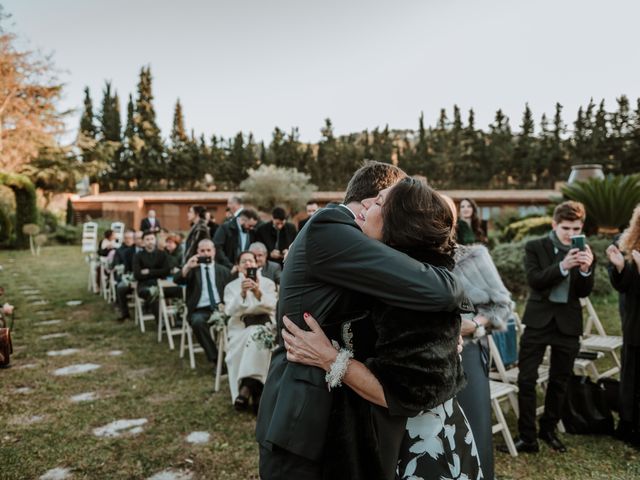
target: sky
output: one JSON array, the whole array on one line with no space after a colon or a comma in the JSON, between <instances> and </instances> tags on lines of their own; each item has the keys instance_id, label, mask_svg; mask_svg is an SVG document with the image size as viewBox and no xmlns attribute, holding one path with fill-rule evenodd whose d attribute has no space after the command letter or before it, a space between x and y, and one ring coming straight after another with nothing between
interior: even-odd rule
<instances>
[{"instance_id":1,"label":"sky","mask_svg":"<svg viewBox=\"0 0 640 480\"><path fill-rule=\"evenodd\" d=\"M176 99L182 102L187 130L230 138L240 130L268 143L276 125L285 130L298 127L302 141L318 142L325 118L331 118L336 135L382 127L416 129L421 111L428 125L435 125L442 107L450 112L455 103L464 111L474 107L477 126L486 128L500 107L510 118L512 127L518 129L526 102L538 120L543 111L552 117L556 101L564 106L564 122L573 123L578 106L603 99L611 110L617 97L625 93L633 103L640 95L640 63L638 59L640 3L634 0L415 0L375 1L353 0L0 0L6 13L12 14L12 31L20 37L20 45L52 55L65 89L60 108L77 110L67 120L67 138L76 137L85 86L89 86L97 111L105 80L111 80L119 95L124 118L127 96L135 91L141 66L151 65L157 118L164 137L169 136Z\"/></svg>"}]
</instances>

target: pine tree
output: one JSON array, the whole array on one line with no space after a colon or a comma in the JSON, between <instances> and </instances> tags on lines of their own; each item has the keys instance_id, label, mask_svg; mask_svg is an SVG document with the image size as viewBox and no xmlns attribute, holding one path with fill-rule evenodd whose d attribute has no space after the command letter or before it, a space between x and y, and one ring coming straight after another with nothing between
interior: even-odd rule
<instances>
[{"instance_id":1,"label":"pine tree","mask_svg":"<svg viewBox=\"0 0 640 480\"><path fill-rule=\"evenodd\" d=\"M104 178L109 187L117 187L120 180L120 173L122 149L123 144L119 102L117 93L111 91L111 82L105 82L105 86L103 90L103 96L99 118L99 130L100 134L97 152L98 156L107 164L109 173ZM104 182L101 187L105 188Z\"/></svg>"},{"instance_id":2,"label":"pine tree","mask_svg":"<svg viewBox=\"0 0 640 480\"><path fill-rule=\"evenodd\" d=\"M95 139L97 135L97 129L94 123L94 117L92 100L90 95L90 91L89 87L85 87L84 92L85 93L83 113L80 120L80 133L91 139Z\"/></svg>"},{"instance_id":3,"label":"pine tree","mask_svg":"<svg viewBox=\"0 0 640 480\"><path fill-rule=\"evenodd\" d=\"M131 93L128 98L127 109L127 116L125 128L123 136L123 146L120 158L120 166L114 174L124 183L125 190L131 188L133 180L138 177L138 169L137 160L140 143L136 133L136 128L134 120L135 107Z\"/></svg>"},{"instance_id":4,"label":"pine tree","mask_svg":"<svg viewBox=\"0 0 640 480\"><path fill-rule=\"evenodd\" d=\"M537 161L536 150L536 142L534 136L534 123L533 116L528 104L526 104L521 126L520 124L520 132L517 137L514 152L513 163L511 166L509 174L515 178L517 184L522 188L531 186L532 180L532 175L535 170Z\"/></svg>"},{"instance_id":5,"label":"pine tree","mask_svg":"<svg viewBox=\"0 0 640 480\"><path fill-rule=\"evenodd\" d=\"M134 120L136 133L141 142L139 153L136 159L139 169L137 180L142 189L161 188L161 182L168 177L169 172L166 166L164 147L156 121L155 110L153 106L152 79L150 67L142 67L137 90L138 95L136 101Z\"/></svg>"},{"instance_id":6,"label":"pine tree","mask_svg":"<svg viewBox=\"0 0 640 480\"><path fill-rule=\"evenodd\" d=\"M171 134L170 138L173 145L175 146L180 144L186 142L188 138L185 132L185 127L183 113L181 104L179 99L177 99L174 111L173 121Z\"/></svg>"},{"instance_id":7,"label":"pine tree","mask_svg":"<svg viewBox=\"0 0 640 480\"><path fill-rule=\"evenodd\" d=\"M505 116L500 108L496 113L494 121L489 128L489 132L487 136L487 158L490 160L486 166L491 172L491 186L495 187L509 185L509 180L508 176L513 160L513 138L508 117Z\"/></svg>"},{"instance_id":8,"label":"pine tree","mask_svg":"<svg viewBox=\"0 0 640 480\"><path fill-rule=\"evenodd\" d=\"M611 158L607 170L612 173L621 171L624 164L627 163L628 145L632 128L631 122L630 107L628 98L624 94L617 99L618 110L611 115L611 134L609 142L610 146L610 152Z\"/></svg>"},{"instance_id":9,"label":"pine tree","mask_svg":"<svg viewBox=\"0 0 640 480\"><path fill-rule=\"evenodd\" d=\"M636 109L635 109L632 116L630 131L627 137L627 153L621 166L619 173L625 175L634 174L640 172L640 98L637 98Z\"/></svg>"}]
</instances>

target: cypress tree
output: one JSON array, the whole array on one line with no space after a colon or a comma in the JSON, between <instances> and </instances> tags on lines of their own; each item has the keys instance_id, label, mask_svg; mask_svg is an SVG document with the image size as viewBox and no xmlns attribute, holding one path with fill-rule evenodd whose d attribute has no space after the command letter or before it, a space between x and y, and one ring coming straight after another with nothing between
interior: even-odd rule
<instances>
[{"instance_id":1,"label":"cypress tree","mask_svg":"<svg viewBox=\"0 0 640 480\"><path fill-rule=\"evenodd\" d=\"M181 104L179 99L177 99L174 111L173 121L171 135L171 141L174 146L186 142L188 138L185 132L185 127L183 113Z\"/></svg>"},{"instance_id":2,"label":"cypress tree","mask_svg":"<svg viewBox=\"0 0 640 480\"><path fill-rule=\"evenodd\" d=\"M91 139L95 139L97 134L97 129L94 123L94 117L92 101L89 87L85 87L84 91L85 95L84 100L84 106L82 115L80 121L80 133Z\"/></svg>"},{"instance_id":3,"label":"cypress tree","mask_svg":"<svg viewBox=\"0 0 640 480\"><path fill-rule=\"evenodd\" d=\"M513 139L508 117L505 116L500 108L496 113L494 121L490 126L487 138L488 143L487 148L487 157L492 160L487 166L491 173L491 185L495 187L498 186L506 186L508 183L508 172L510 171L513 159Z\"/></svg>"},{"instance_id":4,"label":"cypress tree","mask_svg":"<svg viewBox=\"0 0 640 480\"><path fill-rule=\"evenodd\" d=\"M608 167L608 171L615 173L621 172L623 166L626 162L626 157L628 153L628 143L632 126L631 127L630 107L628 98L623 95L616 99L618 107L617 111L611 115L611 133L609 141L610 149L610 161Z\"/></svg>"},{"instance_id":5,"label":"cypress tree","mask_svg":"<svg viewBox=\"0 0 640 480\"><path fill-rule=\"evenodd\" d=\"M517 184L521 187L528 187L532 182L532 175L536 166L536 143L534 137L534 123L533 116L528 104L526 104L521 126L520 124L520 132L517 137L517 142L514 151L513 163L510 169L510 175L515 178Z\"/></svg>"}]
</instances>

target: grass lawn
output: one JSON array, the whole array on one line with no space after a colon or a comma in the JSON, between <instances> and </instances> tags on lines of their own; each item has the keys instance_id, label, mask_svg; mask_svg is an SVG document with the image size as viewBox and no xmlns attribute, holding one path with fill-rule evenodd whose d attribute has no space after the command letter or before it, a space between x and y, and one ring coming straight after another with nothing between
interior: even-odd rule
<instances>
[{"instance_id":1,"label":"grass lawn","mask_svg":"<svg viewBox=\"0 0 640 480\"><path fill-rule=\"evenodd\" d=\"M198 368L194 370L164 343L157 344L155 332L140 333L131 322L118 324L112 307L86 290L87 267L77 247L47 247L37 259L26 252L0 252L0 284L6 288L6 300L16 305L18 314L13 334L15 351L12 368L0 372L0 479L32 479L56 467L70 468L74 478L100 479L117 478L146 478L168 468L192 472L196 479L257 479L257 447L253 439L254 417L250 414L238 414L232 409L227 385L214 395L212 371L205 364L203 354L197 354ZM496 452L496 471L500 479L623 479L640 478L640 457L637 452L608 437L586 437L565 435L570 453L560 455L543 446L541 454L536 456L522 455L515 459ZM148 419L141 433L114 438L97 438L92 430L119 419ZM596 307L609 332L620 332L615 298L597 301ZM100 368L91 372L69 376L53 376L53 370L81 362L97 364ZM48 301L46 305L32 305L18 290L26 285L42 292L34 297ZM205 431L211 434L211 442L201 445L189 444L185 438L193 431ZM95 391L97 400L75 403L69 397ZM71 348L80 350L67 356L48 356L47 352ZM65 337L41 339L42 334L69 333ZM65 305L68 300L81 300L83 304L75 308ZM62 320L58 323L37 325L47 320ZM500 434L494 437L496 443L503 443ZM110 355L115 350L123 351L120 356ZM511 415L510 424L515 427L515 419Z\"/></svg>"}]
</instances>

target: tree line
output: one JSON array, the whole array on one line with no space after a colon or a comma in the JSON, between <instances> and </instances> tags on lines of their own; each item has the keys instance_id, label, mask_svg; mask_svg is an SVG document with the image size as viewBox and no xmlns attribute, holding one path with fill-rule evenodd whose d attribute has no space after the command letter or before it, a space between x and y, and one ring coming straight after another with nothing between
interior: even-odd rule
<instances>
[{"instance_id":1,"label":"tree line","mask_svg":"<svg viewBox=\"0 0 640 480\"><path fill-rule=\"evenodd\" d=\"M606 110L604 101L579 108L575 121L568 125L562 117L562 105L557 103L552 117L543 114L537 123L528 104L516 129L512 128L510 120L501 110L497 111L493 122L485 129L476 127L473 108L464 115L456 105L450 112L442 108L435 126L425 126L424 114L419 115L417 130L391 130L388 126L342 136L335 135L331 121L326 118L318 144L301 143L297 127L287 131L276 127L268 144L256 141L251 133L238 132L233 138L197 136L185 128L185 118L179 98L175 104L172 128L168 139L164 139L157 124L153 102L152 77L150 67L142 67L135 97L129 94L123 128L118 96L108 81L104 86L100 108L95 113L89 89L85 88L85 99L77 143L83 165L91 165L92 178L107 190L182 190L215 188L219 190L236 190L249 170L264 164L293 168L311 175L311 181L322 190L341 190L364 158L397 164L410 174L424 175L438 188L552 188L557 181L566 181L572 164L601 163L607 173L628 174L640 171L640 98L633 107L625 95L620 96L613 111Z\"/></svg>"}]
</instances>

